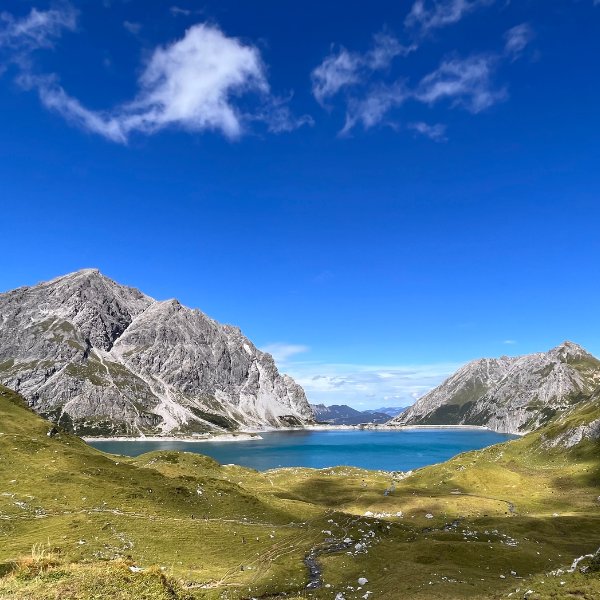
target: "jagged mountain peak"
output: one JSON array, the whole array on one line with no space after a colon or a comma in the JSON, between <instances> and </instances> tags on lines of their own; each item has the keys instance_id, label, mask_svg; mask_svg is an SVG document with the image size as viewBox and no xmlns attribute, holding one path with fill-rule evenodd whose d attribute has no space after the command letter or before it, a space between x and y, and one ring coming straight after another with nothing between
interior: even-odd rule
<instances>
[{"instance_id":1,"label":"jagged mountain peak","mask_svg":"<svg viewBox=\"0 0 600 600\"><path fill-rule=\"evenodd\" d=\"M52 287L68 285L68 286L83 287L94 285L103 284L109 287L124 287L105 275L97 268L85 268L59 276L41 284L47 287Z\"/></svg>"},{"instance_id":2,"label":"jagged mountain peak","mask_svg":"<svg viewBox=\"0 0 600 600\"><path fill-rule=\"evenodd\" d=\"M563 361L571 359L591 358L595 359L592 354L591 354L581 346L570 341L564 341L564 342L555 347L548 352L548 357L552 359L557 359Z\"/></svg>"},{"instance_id":3,"label":"jagged mountain peak","mask_svg":"<svg viewBox=\"0 0 600 600\"><path fill-rule=\"evenodd\" d=\"M62 278L67 278L72 277L70 278L81 277L93 277L98 276L106 278L101 272L98 268L83 268L73 272L62 276Z\"/></svg>"},{"instance_id":4,"label":"jagged mountain peak","mask_svg":"<svg viewBox=\"0 0 600 600\"><path fill-rule=\"evenodd\" d=\"M1 321L5 329L12 323L21 325L12 333L17 337L9 347L17 346L33 331L46 332L51 330L72 342L72 347L96 348L108 351L134 319L152 304L154 300L135 289L120 285L92 269L86 269L50 280L34 286L19 288L1 295L0 309ZM47 347L49 353L48 360L52 360L54 351ZM4 343L8 342L4 334Z\"/></svg>"},{"instance_id":5,"label":"jagged mountain peak","mask_svg":"<svg viewBox=\"0 0 600 600\"><path fill-rule=\"evenodd\" d=\"M502 356L498 358L485 358L475 359L469 362L463 367L458 370L457 373L480 371L490 372L491 370L499 368L504 369L508 368L515 360L515 358L507 356Z\"/></svg>"},{"instance_id":6,"label":"jagged mountain peak","mask_svg":"<svg viewBox=\"0 0 600 600\"><path fill-rule=\"evenodd\" d=\"M20 288L14 292L25 289L35 291L59 298L64 303L68 303L72 296L78 296L97 304L109 299L119 300L125 303L142 300L148 303L153 302L154 299L135 288L118 283L94 268L90 268L73 272L36 285L25 288Z\"/></svg>"},{"instance_id":7,"label":"jagged mountain peak","mask_svg":"<svg viewBox=\"0 0 600 600\"><path fill-rule=\"evenodd\" d=\"M89 279L94 278L107 278L96 268L82 268L82 269L61 275L47 281L40 283L52 286L60 282Z\"/></svg>"},{"instance_id":8,"label":"jagged mountain peak","mask_svg":"<svg viewBox=\"0 0 600 600\"><path fill-rule=\"evenodd\" d=\"M312 421L313 416L303 391L291 378L280 375L271 357L261 352L235 327L222 325L198 310L185 307L176 299L157 301L136 289L121 285L94 269L84 269L34 286L0 294L0 381L25 395L37 411L87 433L120 433L168 431L204 431L217 428L279 426Z\"/></svg>"},{"instance_id":9,"label":"jagged mountain peak","mask_svg":"<svg viewBox=\"0 0 600 600\"><path fill-rule=\"evenodd\" d=\"M571 342L565 342L547 352L497 359L480 359L467 364L436 388L429 392L398 417L392 420L391 424L461 424L486 425L494 430L515 433L530 431L545 423L556 414L567 409L587 396L600 384L600 362L580 346Z\"/></svg>"}]
</instances>

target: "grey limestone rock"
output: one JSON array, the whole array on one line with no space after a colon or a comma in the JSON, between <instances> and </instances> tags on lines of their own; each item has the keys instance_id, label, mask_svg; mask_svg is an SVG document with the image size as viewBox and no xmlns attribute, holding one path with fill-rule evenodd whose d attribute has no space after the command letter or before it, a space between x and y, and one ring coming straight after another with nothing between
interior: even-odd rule
<instances>
[{"instance_id":1,"label":"grey limestone rock","mask_svg":"<svg viewBox=\"0 0 600 600\"><path fill-rule=\"evenodd\" d=\"M134 289L117 284L94 269L87 269L31 287L24 287L0 295L0 382L22 394L36 411L65 427L82 434L97 435L128 435L166 433L197 433L224 429L278 427L313 422L313 414L302 389L288 376L279 374L272 357L256 348L237 328L216 322L198 310L186 308L175 300L159 302Z\"/></svg>"},{"instance_id":2,"label":"grey limestone rock","mask_svg":"<svg viewBox=\"0 0 600 600\"><path fill-rule=\"evenodd\" d=\"M567 411L577 403L586 399L600 384L600 361L576 344L568 341L547 352L511 358L485 359L476 360L463 367L439 386L422 397L413 406L391 421L390 425L433 424L458 424L486 426L495 431L511 433L525 433L537 429L558 414Z\"/></svg>"}]
</instances>

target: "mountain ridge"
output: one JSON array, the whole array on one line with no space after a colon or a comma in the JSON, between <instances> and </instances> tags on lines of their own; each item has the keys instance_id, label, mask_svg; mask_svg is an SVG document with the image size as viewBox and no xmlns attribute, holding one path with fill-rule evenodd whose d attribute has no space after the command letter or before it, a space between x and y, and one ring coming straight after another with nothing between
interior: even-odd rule
<instances>
[{"instance_id":1,"label":"mountain ridge","mask_svg":"<svg viewBox=\"0 0 600 600\"><path fill-rule=\"evenodd\" d=\"M389 421L389 425L446 424L485 425L496 431L510 433L525 433L536 429L594 392L600 384L600 361L580 346L567 341L546 352L540 352L522 356L478 359L468 363L438 386L426 394L399 416Z\"/></svg>"},{"instance_id":2,"label":"mountain ridge","mask_svg":"<svg viewBox=\"0 0 600 600\"><path fill-rule=\"evenodd\" d=\"M95 269L84 269L49 281L0 294L0 381L24 395L38 412L75 431L89 435L180 433L188 434L244 427L257 428L299 425L313 421L313 415L303 390L291 377L279 374L272 357L256 348L237 327L221 324L197 309L187 308L174 299L158 301L136 289L118 284Z\"/></svg>"},{"instance_id":3,"label":"mountain ridge","mask_svg":"<svg viewBox=\"0 0 600 600\"><path fill-rule=\"evenodd\" d=\"M336 425L356 425L366 423L386 423L389 419L389 415L370 410L364 411L357 410L347 405L331 405L327 406L323 404L310 404L317 420L321 422L325 422Z\"/></svg>"},{"instance_id":4,"label":"mountain ridge","mask_svg":"<svg viewBox=\"0 0 600 600\"><path fill-rule=\"evenodd\" d=\"M369 412L381 413L386 414L392 418L397 416L408 408L408 406L397 406L395 407L381 407L374 409L371 411L364 411Z\"/></svg>"}]
</instances>

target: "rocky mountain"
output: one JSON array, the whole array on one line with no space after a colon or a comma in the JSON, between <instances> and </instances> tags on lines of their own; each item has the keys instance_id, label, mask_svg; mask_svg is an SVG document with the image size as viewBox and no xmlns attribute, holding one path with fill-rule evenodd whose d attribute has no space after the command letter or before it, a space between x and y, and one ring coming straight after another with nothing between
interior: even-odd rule
<instances>
[{"instance_id":1,"label":"rocky mountain","mask_svg":"<svg viewBox=\"0 0 600 600\"><path fill-rule=\"evenodd\" d=\"M347 405L335 405L327 406L323 404L311 405L316 419L320 422L329 423L335 425L356 425L364 423L386 423L389 419L389 415L372 411L359 411Z\"/></svg>"},{"instance_id":2,"label":"rocky mountain","mask_svg":"<svg viewBox=\"0 0 600 600\"><path fill-rule=\"evenodd\" d=\"M87 269L31 287L24 287L0 295L0 382L22 394L37 412L78 433L92 435L127 435L169 433L190 433L246 427L278 427L312 422L314 418L302 388L286 375L280 375L271 356L260 351L235 327L218 323L198 310L187 308L175 300L157 301L134 289L117 284L94 269Z\"/></svg>"},{"instance_id":3,"label":"rocky mountain","mask_svg":"<svg viewBox=\"0 0 600 600\"><path fill-rule=\"evenodd\" d=\"M439 386L428 393L402 414L390 421L390 425L433 424L458 424L485 425L498 432L523 433L535 430L546 423L556 415L569 410L572 406L587 399L600 384L600 361L576 344L566 342L545 353L538 353L514 358L506 357L476 360L463 367Z\"/></svg>"}]
</instances>

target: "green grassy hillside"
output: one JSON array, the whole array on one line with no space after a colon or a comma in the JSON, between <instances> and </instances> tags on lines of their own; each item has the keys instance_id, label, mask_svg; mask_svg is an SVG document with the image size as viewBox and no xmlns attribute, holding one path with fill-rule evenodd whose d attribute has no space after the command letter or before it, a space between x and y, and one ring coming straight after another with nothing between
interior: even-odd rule
<instances>
[{"instance_id":1,"label":"green grassy hillside","mask_svg":"<svg viewBox=\"0 0 600 600\"><path fill-rule=\"evenodd\" d=\"M548 575L549 571L568 568L574 559L600 548L600 444L587 440L566 451L547 442L574 426L600 417L600 405L594 400L539 432L516 441L459 456L443 464L421 469L409 476L342 467L322 470L282 469L261 473L240 467L222 466L207 457L187 453L157 452L131 459L103 454L67 433L48 436L53 426L28 410L17 395L0 387L0 598L31 599L153 599L335 598L340 592L346 600L364 598L507 598L600 598L598 572ZM312 576L317 588L308 590L309 566L323 571Z\"/></svg>"}]
</instances>

